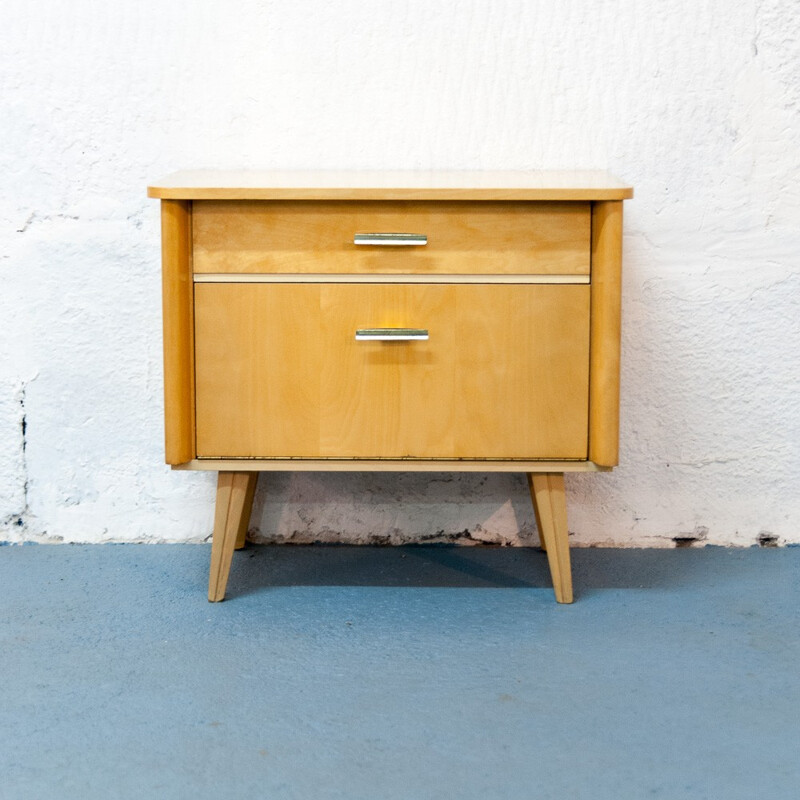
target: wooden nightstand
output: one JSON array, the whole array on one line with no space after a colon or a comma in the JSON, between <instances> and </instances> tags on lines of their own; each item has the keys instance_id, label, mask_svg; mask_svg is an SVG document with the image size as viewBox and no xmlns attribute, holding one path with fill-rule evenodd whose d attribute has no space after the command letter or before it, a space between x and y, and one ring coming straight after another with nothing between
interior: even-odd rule
<instances>
[{"instance_id":1,"label":"wooden nightstand","mask_svg":"<svg viewBox=\"0 0 800 800\"><path fill-rule=\"evenodd\" d=\"M604 471L617 464L618 436L622 200L632 196L632 189L603 172L304 173L199 171L174 174L148 188L149 196L162 200L166 461L178 469L219 470L209 589L209 600L223 600L234 548L243 546L258 473L277 470L512 471L527 472L537 523L559 603L573 601L563 476L567 471Z\"/></svg>"}]
</instances>

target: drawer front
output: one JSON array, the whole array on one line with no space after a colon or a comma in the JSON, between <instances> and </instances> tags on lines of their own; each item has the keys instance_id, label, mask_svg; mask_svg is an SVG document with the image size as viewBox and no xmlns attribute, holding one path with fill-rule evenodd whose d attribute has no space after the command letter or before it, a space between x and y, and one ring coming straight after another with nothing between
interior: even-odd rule
<instances>
[{"instance_id":1,"label":"drawer front","mask_svg":"<svg viewBox=\"0 0 800 800\"><path fill-rule=\"evenodd\" d=\"M236 201L194 201L193 206L193 268L195 273L362 274L499 274L588 275L590 268L590 204L586 202L512 202ZM356 233L417 233L428 237L425 245L355 245Z\"/></svg>"},{"instance_id":2,"label":"drawer front","mask_svg":"<svg viewBox=\"0 0 800 800\"><path fill-rule=\"evenodd\" d=\"M195 286L196 418L197 453L200 458L275 457L300 458L587 459L589 343L589 286L569 285L270 284L218 283ZM428 340L392 341L356 341L356 329L396 327L428 330Z\"/></svg>"}]
</instances>

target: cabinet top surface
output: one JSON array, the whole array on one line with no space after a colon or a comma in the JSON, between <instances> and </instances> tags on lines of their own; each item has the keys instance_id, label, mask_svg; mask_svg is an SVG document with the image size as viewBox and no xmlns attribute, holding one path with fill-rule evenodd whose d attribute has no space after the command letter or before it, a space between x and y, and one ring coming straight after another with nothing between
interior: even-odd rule
<instances>
[{"instance_id":1,"label":"cabinet top surface","mask_svg":"<svg viewBox=\"0 0 800 800\"><path fill-rule=\"evenodd\" d=\"M252 199L257 200L581 200L619 200L631 198L634 192L629 185L605 171L280 171L254 170L187 170L173 173L148 186L148 196L157 199L202 200Z\"/></svg>"}]
</instances>

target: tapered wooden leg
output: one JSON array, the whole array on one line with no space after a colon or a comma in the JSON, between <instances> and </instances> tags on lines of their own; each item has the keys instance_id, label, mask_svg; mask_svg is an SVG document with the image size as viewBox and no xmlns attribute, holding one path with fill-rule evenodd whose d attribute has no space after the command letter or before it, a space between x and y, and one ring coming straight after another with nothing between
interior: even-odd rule
<instances>
[{"instance_id":1,"label":"tapered wooden leg","mask_svg":"<svg viewBox=\"0 0 800 800\"><path fill-rule=\"evenodd\" d=\"M249 477L241 516L236 538L235 550L244 548L252 509L253 501L259 473L257 472L244 473Z\"/></svg>"},{"instance_id":2,"label":"tapered wooden leg","mask_svg":"<svg viewBox=\"0 0 800 800\"><path fill-rule=\"evenodd\" d=\"M573 593L568 538L565 494L563 473L528 473L528 480L540 535L546 549L556 600L560 603L573 603Z\"/></svg>"},{"instance_id":3,"label":"tapered wooden leg","mask_svg":"<svg viewBox=\"0 0 800 800\"><path fill-rule=\"evenodd\" d=\"M534 488L531 473L527 473L528 484L532 500L540 546L540 547L545 553L547 549L545 538L542 532L542 522L540 517L538 505L536 501Z\"/></svg>"},{"instance_id":4,"label":"tapered wooden leg","mask_svg":"<svg viewBox=\"0 0 800 800\"><path fill-rule=\"evenodd\" d=\"M244 527L245 532L249 519L250 507L247 503L248 494L252 505L252 497L258 473L238 472L220 472L218 479L214 530L213 534L208 597L211 602L221 601L224 597L230 570L232 556L240 531Z\"/></svg>"}]
</instances>

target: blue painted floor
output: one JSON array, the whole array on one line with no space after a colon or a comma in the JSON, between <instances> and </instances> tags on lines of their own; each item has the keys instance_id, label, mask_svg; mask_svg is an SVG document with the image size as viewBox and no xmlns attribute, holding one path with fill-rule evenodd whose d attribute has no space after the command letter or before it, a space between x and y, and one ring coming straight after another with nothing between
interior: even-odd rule
<instances>
[{"instance_id":1,"label":"blue painted floor","mask_svg":"<svg viewBox=\"0 0 800 800\"><path fill-rule=\"evenodd\" d=\"M209 548L202 546L59 546L0 547L0 799L91 798L293 799L496 798L780 800L800 798L800 549L573 550L577 604L558 607L553 598L544 555L535 550L437 547L254 547L236 554L226 602L210 606L205 598Z\"/></svg>"}]
</instances>

